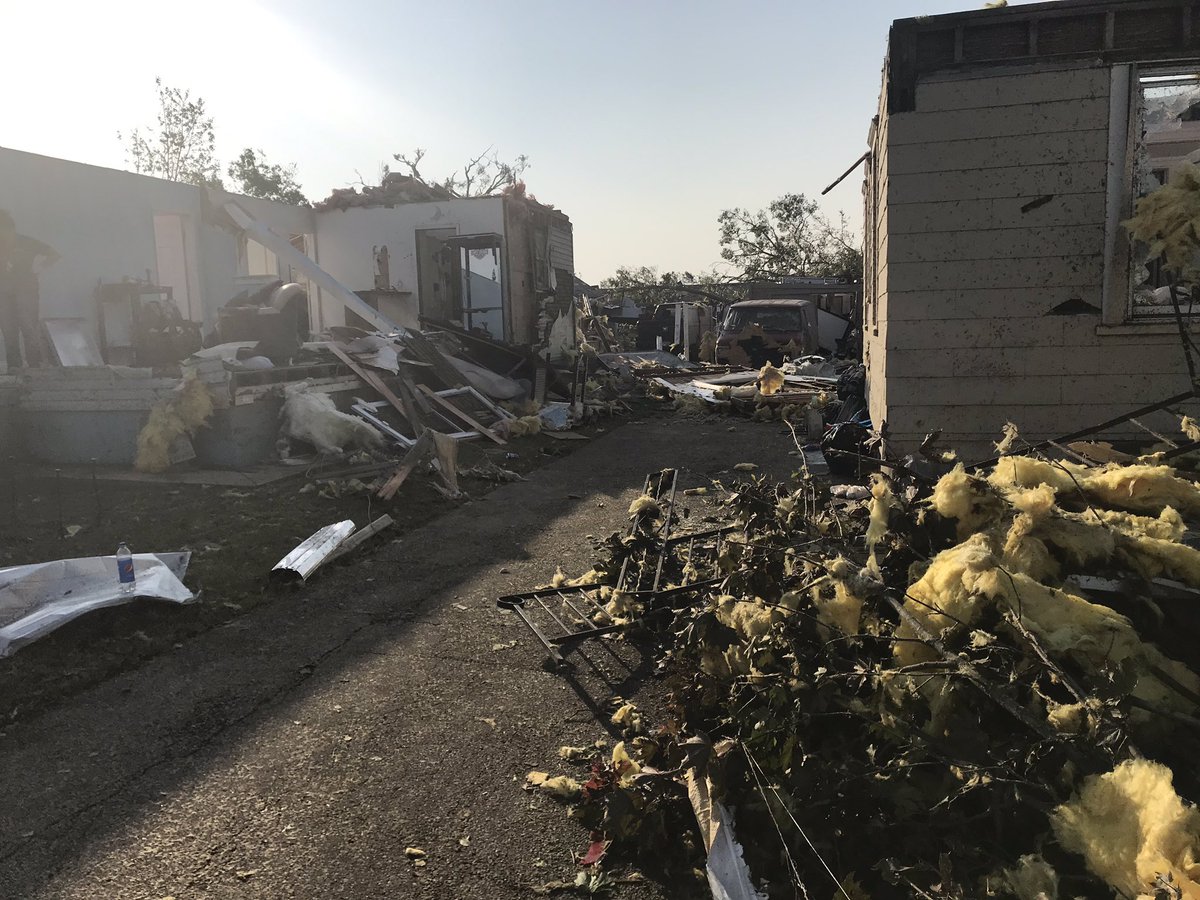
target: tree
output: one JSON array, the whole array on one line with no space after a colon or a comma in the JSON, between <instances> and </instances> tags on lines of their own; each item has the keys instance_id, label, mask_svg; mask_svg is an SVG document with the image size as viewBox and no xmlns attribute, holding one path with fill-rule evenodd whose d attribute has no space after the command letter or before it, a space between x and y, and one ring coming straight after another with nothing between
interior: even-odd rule
<instances>
[{"instance_id":1,"label":"tree","mask_svg":"<svg viewBox=\"0 0 1200 900\"><path fill-rule=\"evenodd\" d=\"M191 184L220 186L219 166L215 156L215 137L212 117L208 116L204 100L198 97L193 100L189 91L165 86L160 78L155 78L160 106L156 128L136 129L125 138L118 132L118 139L127 140L127 151L135 172Z\"/></svg>"},{"instance_id":2,"label":"tree","mask_svg":"<svg viewBox=\"0 0 1200 900\"><path fill-rule=\"evenodd\" d=\"M227 169L228 176L241 187L242 192L250 196L272 200L291 205L304 206L310 205L296 179L295 164L284 167L278 164L268 164L263 151L246 148Z\"/></svg>"},{"instance_id":3,"label":"tree","mask_svg":"<svg viewBox=\"0 0 1200 900\"><path fill-rule=\"evenodd\" d=\"M738 270L742 278L749 281L774 280L787 275L799 275L862 280L862 253L842 214L835 225L821 214L817 203L802 194L784 194L764 209L754 212L739 208L725 210L719 215L721 257Z\"/></svg>"},{"instance_id":4,"label":"tree","mask_svg":"<svg viewBox=\"0 0 1200 900\"><path fill-rule=\"evenodd\" d=\"M417 148L409 154L398 153L392 158L407 167L412 177L428 185L442 187L454 198L494 196L507 187L516 185L530 165L528 157L524 153L511 162L502 162L494 148L489 147L465 164L460 171L455 171L440 181L430 181L419 172L419 165L427 153L423 148Z\"/></svg>"},{"instance_id":5,"label":"tree","mask_svg":"<svg viewBox=\"0 0 1200 900\"><path fill-rule=\"evenodd\" d=\"M740 287L728 283L729 279L712 272L702 274L698 277L689 272L659 272L656 267L620 267L613 276L605 279L600 286L609 294L628 294L641 305L650 305L685 301L692 302L708 301L720 306L742 298Z\"/></svg>"}]
</instances>

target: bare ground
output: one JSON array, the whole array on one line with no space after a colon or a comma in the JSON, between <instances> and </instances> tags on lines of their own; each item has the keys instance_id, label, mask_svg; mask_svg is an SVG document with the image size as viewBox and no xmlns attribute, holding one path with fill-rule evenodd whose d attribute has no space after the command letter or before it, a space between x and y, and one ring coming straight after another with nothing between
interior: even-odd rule
<instances>
[{"instance_id":1,"label":"bare ground","mask_svg":"<svg viewBox=\"0 0 1200 900\"><path fill-rule=\"evenodd\" d=\"M595 558L590 539L625 526L627 508L649 470L678 465L685 486L705 484L746 460L781 478L792 470L791 439L777 426L722 419L631 422L529 476L418 526L368 555L320 575L300 591L263 596L210 629L171 643L162 651L44 702L35 717L19 716L0 733L0 766L7 788L0 809L0 896L41 898L376 897L484 898L532 896L531 887L575 873L572 855L586 846L586 834L550 799L521 789L528 770L555 768L558 746L609 737L607 703L615 693L635 700L655 717L662 712L664 688L653 676L653 650L632 641L585 644L561 674L545 669L541 650L513 616L495 609L496 596L544 584L558 565L576 574ZM620 886L621 897L697 896L707 889L689 878L666 883L648 868L649 882ZM417 868L404 854L406 846L427 851L427 866ZM210 589L206 604L229 602ZM5 687L5 703L23 701Z\"/></svg>"}]
</instances>

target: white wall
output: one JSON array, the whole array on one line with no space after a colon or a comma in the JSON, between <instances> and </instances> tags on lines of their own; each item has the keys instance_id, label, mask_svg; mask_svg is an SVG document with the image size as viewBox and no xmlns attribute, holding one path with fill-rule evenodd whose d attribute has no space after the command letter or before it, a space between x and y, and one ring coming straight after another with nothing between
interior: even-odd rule
<instances>
[{"instance_id":1,"label":"white wall","mask_svg":"<svg viewBox=\"0 0 1200 900\"><path fill-rule=\"evenodd\" d=\"M886 427L900 450L913 448L927 432L941 428L947 444L986 450L1006 421L1013 421L1031 440L1063 434L1186 390L1188 382L1178 340L1168 327L1138 323L1111 329L1103 324L1108 180L1126 178L1123 168L1109 169L1110 68L1099 64L1072 68L1030 70L980 69L923 78L917 86L915 111L881 116L878 138L874 297L880 321L873 327L869 302L866 327L873 424ZM1056 316L1054 309L1068 300L1089 304L1095 312ZM1135 426L1125 426L1108 437L1138 437Z\"/></svg>"},{"instance_id":2,"label":"white wall","mask_svg":"<svg viewBox=\"0 0 1200 900\"><path fill-rule=\"evenodd\" d=\"M184 216L185 249L192 261L198 260L197 227L201 208L199 191L189 186L7 149L0 150L0 207L11 212L19 231L52 245L63 258L40 277L42 312L44 317L79 316L94 322L96 317L95 291L99 281L116 282L126 279L157 278L154 214L174 213Z\"/></svg>"},{"instance_id":3,"label":"white wall","mask_svg":"<svg viewBox=\"0 0 1200 900\"><path fill-rule=\"evenodd\" d=\"M192 308L180 311L210 327L215 323L217 309L237 293L238 239L234 233L203 221L207 203L204 189L160 179L7 149L0 147L0 208L10 211L20 232L45 241L59 252L63 258L40 277L42 317L83 317L94 325L96 318L96 290L98 283L159 278L154 225L156 215L182 216L185 262ZM314 232L312 210L239 196L239 203L283 235Z\"/></svg>"},{"instance_id":4,"label":"white wall","mask_svg":"<svg viewBox=\"0 0 1200 900\"><path fill-rule=\"evenodd\" d=\"M430 228L454 228L458 234L504 233L503 199L498 197L397 205L393 208L355 208L315 213L317 260L323 269L353 291L373 290L375 286L373 247L388 246L391 287L411 293L414 306L418 295L418 271L416 251L416 230ZM344 309L332 299L321 295L321 328L345 324Z\"/></svg>"}]
</instances>

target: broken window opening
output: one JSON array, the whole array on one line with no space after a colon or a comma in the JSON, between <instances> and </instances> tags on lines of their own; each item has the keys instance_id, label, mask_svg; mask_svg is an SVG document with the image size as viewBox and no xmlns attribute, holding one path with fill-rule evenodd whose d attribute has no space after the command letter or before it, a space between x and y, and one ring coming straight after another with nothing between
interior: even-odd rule
<instances>
[{"instance_id":1,"label":"broken window opening","mask_svg":"<svg viewBox=\"0 0 1200 900\"><path fill-rule=\"evenodd\" d=\"M275 253L253 239L244 236L242 248L242 268L241 275L249 277L262 277L269 276L277 278L279 273L279 265Z\"/></svg>"},{"instance_id":2,"label":"broken window opening","mask_svg":"<svg viewBox=\"0 0 1200 900\"><path fill-rule=\"evenodd\" d=\"M1200 162L1200 67L1140 69L1137 76L1131 114L1131 129L1136 141L1130 174L1131 194L1135 202L1165 184L1177 169ZM1165 270L1161 257L1150 258L1147 246L1134 242L1130 250L1130 312L1133 319L1174 319L1170 273ZM1194 304L1192 285L1176 284L1174 293L1184 315L1200 314L1200 304ZM1196 299L1200 301L1200 291L1196 291Z\"/></svg>"}]
</instances>

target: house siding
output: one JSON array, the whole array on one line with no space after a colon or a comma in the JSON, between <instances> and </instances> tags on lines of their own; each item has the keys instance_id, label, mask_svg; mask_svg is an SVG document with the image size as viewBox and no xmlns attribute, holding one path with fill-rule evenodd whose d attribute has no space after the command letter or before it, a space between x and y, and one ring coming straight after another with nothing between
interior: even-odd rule
<instances>
[{"instance_id":1,"label":"house siding","mask_svg":"<svg viewBox=\"0 0 1200 900\"><path fill-rule=\"evenodd\" d=\"M1076 66L1039 70L986 69L925 76L917 82L915 110L888 115L884 104L874 130L874 209L867 184L868 222L875 221L872 295L867 301L878 305L878 323L865 322L870 412L896 449L909 450L936 428L965 454L984 454L1006 420L1017 424L1025 438L1038 439L1073 431L1188 388L1188 380L1177 338L1151 329L1122 334L1102 334L1100 310L1104 307L1107 197L1110 177L1109 156L1111 68L1082 62ZM1067 301L1084 301L1096 312L1059 316L1054 309ZM1105 435L1110 438L1145 436L1130 424Z\"/></svg>"}]
</instances>

